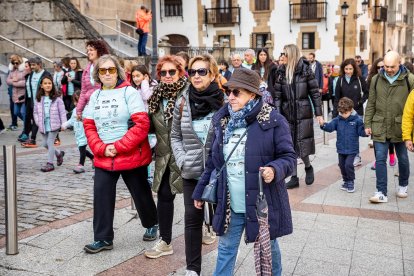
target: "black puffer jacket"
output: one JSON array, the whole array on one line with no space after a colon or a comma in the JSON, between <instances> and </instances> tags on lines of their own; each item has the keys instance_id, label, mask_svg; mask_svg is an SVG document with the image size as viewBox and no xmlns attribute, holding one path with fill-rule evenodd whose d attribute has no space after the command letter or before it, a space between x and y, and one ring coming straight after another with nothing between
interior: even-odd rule
<instances>
[{"instance_id":1,"label":"black puffer jacket","mask_svg":"<svg viewBox=\"0 0 414 276\"><path fill-rule=\"evenodd\" d=\"M273 83L273 88L271 91L274 97L275 105L280 113L285 116L289 123L293 141L295 145L295 150L298 156L302 158L315 153L315 145L313 125L313 115L312 104L314 108L315 116L322 116L321 99L318 83L308 61L302 58L298 62L294 75L294 79L291 85L287 83L285 65L279 66L274 75L269 80L269 84Z\"/></svg>"},{"instance_id":2,"label":"black puffer jacket","mask_svg":"<svg viewBox=\"0 0 414 276\"><path fill-rule=\"evenodd\" d=\"M354 105L354 110L359 114L357 115L363 116L364 112L363 107L364 102L368 99L368 89L365 81L362 77L358 77L355 75L353 75L350 80L350 83L347 82L344 76L340 76L336 84L335 93L335 97L333 113L333 117L337 117L338 113L337 109L339 100L344 97L348 97L353 101Z\"/></svg>"}]
</instances>

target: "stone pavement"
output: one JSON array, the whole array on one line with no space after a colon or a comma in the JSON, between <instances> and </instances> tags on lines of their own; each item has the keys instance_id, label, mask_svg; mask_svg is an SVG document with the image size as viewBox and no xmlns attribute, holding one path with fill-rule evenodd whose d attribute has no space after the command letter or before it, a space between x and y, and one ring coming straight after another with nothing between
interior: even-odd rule
<instances>
[{"instance_id":1,"label":"stone pavement","mask_svg":"<svg viewBox=\"0 0 414 276\"><path fill-rule=\"evenodd\" d=\"M129 196L123 184L118 184L118 200L115 218L115 233L114 250L94 255L85 254L82 249L83 245L92 241L91 181L92 169L82 175L75 175L70 171L77 161L77 151L73 144L72 132L64 132L62 136L63 146L68 155L63 166L46 175L38 171L39 165L46 157L45 151L18 149L19 226L22 231L19 236L19 254L15 256L5 256L4 238L0 238L0 275L185 275L183 200L180 194L175 201L175 211L173 231L173 255L154 260L145 259L142 253L154 243L142 241L143 229L134 211L129 208ZM282 250L283 275L414 275L414 197L411 193L407 199L397 199L395 195L398 178L393 176L397 168L389 167L388 175L389 203L378 205L369 204L368 199L375 190L375 172L370 169L370 163L373 159L373 150L367 148L368 138L360 139L363 164L356 172L356 193L349 194L339 189L341 182L335 147L335 135L331 134L329 145L317 144L317 151L312 160L316 175L316 182L308 187L303 182L304 170L301 164L298 170L302 173L301 188L289 191L294 227L294 234L278 239ZM236 275L254 275L253 246L241 242L236 269ZM203 246L203 275L212 275L217 257L217 243L209 246ZM0 143L13 141L14 131L0 135ZM4 206L3 198L4 190L0 190L0 206ZM321 141L321 133L317 132L317 141ZM26 212L34 209L35 215ZM55 220L49 223L45 218ZM413 154L409 158L414 162Z\"/></svg>"}]
</instances>

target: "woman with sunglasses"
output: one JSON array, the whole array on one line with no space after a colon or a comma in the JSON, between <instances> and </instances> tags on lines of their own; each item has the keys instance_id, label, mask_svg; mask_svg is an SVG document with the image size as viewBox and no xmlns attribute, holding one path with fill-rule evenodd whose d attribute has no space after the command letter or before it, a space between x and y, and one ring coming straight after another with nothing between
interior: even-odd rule
<instances>
[{"instance_id":1,"label":"woman with sunglasses","mask_svg":"<svg viewBox=\"0 0 414 276\"><path fill-rule=\"evenodd\" d=\"M293 44L284 46L284 54L282 57L283 63L269 81L269 88L274 98L275 105L282 115L284 115L288 121L290 126L292 138L297 156L303 160L306 174L305 181L306 185L311 185L314 181L314 173L308 156L315 153L315 145L313 123L313 117L314 113L319 122L322 120L321 96L318 84L309 62L303 58L298 47ZM288 189L299 187L299 179L297 176L297 167L295 164L291 179L286 185Z\"/></svg>"},{"instance_id":2,"label":"woman with sunglasses","mask_svg":"<svg viewBox=\"0 0 414 276\"><path fill-rule=\"evenodd\" d=\"M113 241L114 237L113 224L117 181L121 175L134 201L142 224L147 230L157 226L157 215L156 208L147 179L147 167L151 160L151 152L147 136L150 125L149 118L140 95L126 80L124 71L115 57L110 55L104 55L97 60L93 73L94 81L101 87L91 95L89 103L84 113L83 123L88 143L94 155L95 174L94 181L94 217L93 221L94 237L94 242L85 246L84 250L88 253L97 253L103 250L109 250L113 248Z\"/></svg>"},{"instance_id":3,"label":"woman with sunglasses","mask_svg":"<svg viewBox=\"0 0 414 276\"><path fill-rule=\"evenodd\" d=\"M188 72L191 84L178 99L174 111L173 124L171 134L171 144L176 162L181 171L181 176L183 180L183 186L185 213L185 246L187 269L187 275L200 275L201 269L202 228L204 215L202 210L195 208L192 197L197 182L204 170L205 160L210 148L211 138L213 130L210 126L212 117L216 111L220 109L224 103L224 95L217 82L220 75L218 70L218 66L214 58L211 55L205 54L190 59Z\"/></svg>"},{"instance_id":4,"label":"woman with sunglasses","mask_svg":"<svg viewBox=\"0 0 414 276\"><path fill-rule=\"evenodd\" d=\"M174 109L177 98L187 89L189 85L185 76L185 71L179 59L175 56L168 55L161 58L158 62L156 69L157 76L160 80L148 102L150 120L154 128L157 140L155 148L155 166L152 190L157 193L158 200L157 205L160 238L153 248L144 253L146 257L155 259L165 255L173 254L173 249L171 244L172 236L172 228L174 212L174 204L175 194L183 192L183 183L181 177L181 173L176 163L171 146L171 129Z\"/></svg>"},{"instance_id":5,"label":"woman with sunglasses","mask_svg":"<svg viewBox=\"0 0 414 276\"><path fill-rule=\"evenodd\" d=\"M287 192L284 179L290 175L296 162L296 155L294 150L289 128L285 118L278 113L276 109L262 101L262 94L259 89L261 79L255 71L244 68L235 70L230 81L225 84L227 94L229 102L216 112L212 118L213 132L211 142L211 147L204 172L198 182L193 194L195 208L202 209L204 202L200 200L205 187L209 182L213 170L217 172L223 168L221 176L217 180L217 205L213 219L213 228L219 237L218 254L214 275L221 276L233 276L240 240L245 229L244 242L249 243L254 242L259 233L259 226L256 214L256 202L258 195L258 178L260 169L264 182L263 189L268 205L268 217L271 251L266 253L271 254L271 263L272 275L279 276L282 270L281 263L281 254L276 238L290 234L292 230L291 214Z\"/></svg>"}]
</instances>

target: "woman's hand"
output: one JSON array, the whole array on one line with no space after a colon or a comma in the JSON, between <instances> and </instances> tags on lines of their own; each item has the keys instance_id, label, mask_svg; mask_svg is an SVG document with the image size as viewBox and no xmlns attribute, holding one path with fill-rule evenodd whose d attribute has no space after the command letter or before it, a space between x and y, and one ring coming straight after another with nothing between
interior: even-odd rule
<instances>
[{"instance_id":1,"label":"woman's hand","mask_svg":"<svg viewBox=\"0 0 414 276\"><path fill-rule=\"evenodd\" d=\"M115 145L110 144L112 145L108 145L106 146L104 155L107 157L115 157L116 155L116 150L114 146Z\"/></svg>"},{"instance_id":2,"label":"woman's hand","mask_svg":"<svg viewBox=\"0 0 414 276\"><path fill-rule=\"evenodd\" d=\"M272 182L275 176L275 172L274 172L273 168L269 167L261 167L258 169L262 171L262 176L266 184L267 182L268 184Z\"/></svg>"},{"instance_id":3,"label":"woman's hand","mask_svg":"<svg viewBox=\"0 0 414 276\"><path fill-rule=\"evenodd\" d=\"M202 209L204 202L203 201L195 200L194 201L194 207L198 209Z\"/></svg>"}]
</instances>

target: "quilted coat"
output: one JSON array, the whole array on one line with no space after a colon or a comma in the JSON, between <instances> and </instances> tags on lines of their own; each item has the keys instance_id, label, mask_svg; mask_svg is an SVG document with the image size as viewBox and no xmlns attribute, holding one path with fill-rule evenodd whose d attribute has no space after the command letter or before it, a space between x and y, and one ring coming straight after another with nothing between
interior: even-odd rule
<instances>
[{"instance_id":1,"label":"quilted coat","mask_svg":"<svg viewBox=\"0 0 414 276\"><path fill-rule=\"evenodd\" d=\"M89 63L83 72L82 76L81 89L81 93L77 106L77 116L81 116L83 111L85 107L88 104L91 94L98 89L100 89L100 85L98 83L92 84L90 80L90 71L92 63Z\"/></svg>"},{"instance_id":2,"label":"quilted coat","mask_svg":"<svg viewBox=\"0 0 414 276\"><path fill-rule=\"evenodd\" d=\"M60 96L51 102L50 109L50 126L51 131L56 131L61 129L61 125L66 122L66 112L63 101ZM33 116L36 124L39 128L39 132L45 134L44 113L45 115L44 108L44 97L41 97L41 101L39 102L35 99L34 106Z\"/></svg>"},{"instance_id":3,"label":"quilted coat","mask_svg":"<svg viewBox=\"0 0 414 276\"><path fill-rule=\"evenodd\" d=\"M285 118L278 113L274 108L267 104L259 102L246 117L247 127L247 135L245 147L245 175L246 225L245 236L246 242L254 242L258 234L259 226L256 214L256 201L258 193L258 179L259 167L266 166L272 167L275 172L275 178L270 184L264 183L264 192L269 208L269 222L271 239L290 234L293 230L288 194L285 185L285 178L291 174L296 162L296 157L288 125ZM230 117L227 104L213 115L212 123L214 128L211 149L207 161L206 168L193 193L193 199L200 200L205 186L209 183L210 175L214 169L218 171L225 162L223 152L223 136L224 122ZM213 229L219 236L224 234L226 215L230 214L227 202L227 172L225 168L218 180L217 194L218 200L216 209L213 219Z\"/></svg>"}]
</instances>

